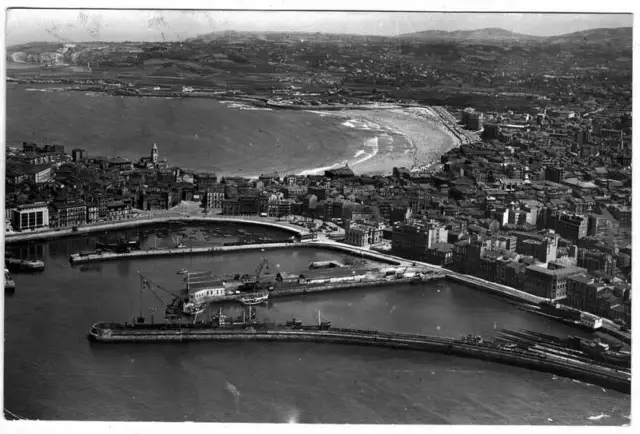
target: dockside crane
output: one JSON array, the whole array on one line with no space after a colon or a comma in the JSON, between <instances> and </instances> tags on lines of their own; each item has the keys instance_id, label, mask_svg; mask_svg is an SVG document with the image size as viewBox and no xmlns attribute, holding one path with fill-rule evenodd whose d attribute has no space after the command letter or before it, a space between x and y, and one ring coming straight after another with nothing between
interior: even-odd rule
<instances>
[{"instance_id":1,"label":"dockside crane","mask_svg":"<svg viewBox=\"0 0 640 434\"><path fill-rule=\"evenodd\" d=\"M160 285L145 277L138 270L138 274L141 278L140 297L140 315L137 319L138 324L144 322L144 318L142 316L142 290L146 289L158 299L165 309L165 319L172 320L177 319L182 317L182 301L178 295L164 288ZM157 290L161 290L172 297L172 300L168 305L157 292Z\"/></svg>"},{"instance_id":2,"label":"dockside crane","mask_svg":"<svg viewBox=\"0 0 640 434\"><path fill-rule=\"evenodd\" d=\"M264 257L256 269L256 283L258 283L263 273L265 274L269 274L271 273L268 260Z\"/></svg>"}]
</instances>

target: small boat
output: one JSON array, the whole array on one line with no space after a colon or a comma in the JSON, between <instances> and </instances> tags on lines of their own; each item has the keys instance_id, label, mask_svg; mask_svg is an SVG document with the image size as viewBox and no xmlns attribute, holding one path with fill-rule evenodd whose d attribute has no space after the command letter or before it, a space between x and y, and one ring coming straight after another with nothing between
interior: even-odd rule
<instances>
[{"instance_id":1,"label":"small boat","mask_svg":"<svg viewBox=\"0 0 640 434\"><path fill-rule=\"evenodd\" d=\"M187 316L193 316L198 315L204 312L205 308L205 304L197 304L190 302L183 304L183 314Z\"/></svg>"},{"instance_id":2,"label":"small boat","mask_svg":"<svg viewBox=\"0 0 640 434\"><path fill-rule=\"evenodd\" d=\"M248 294L239 298L238 301L242 304L247 306L258 305L266 302L269 296L268 292L264 293L260 293Z\"/></svg>"},{"instance_id":3,"label":"small boat","mask_svg":"<svg viewBox=\"0 0 640 434\"><path fill-rule=\"evenodd\" d=\"M189 271L185 269L181 269L179 270L178 270L176 274L183 275L187 273Z\"/></svg>"},{"instance_id":4,"label":"small boat","mask_svg":"<svg viewBox=\"0 0 640 434\"><path fill-rule=\"evenodd\" d=\"M183 243L180 243L176 245L176 248L187 248L187 245Z\"/></svg>"},{"instance_id":5,"label":"small boat","mask_svg":"<svg viewBox=\"0 0 640 434\"><path fill-rule=\"evenodd\" d=\"M6 266L4 270L5 278L4 282L5 292L11 292L15 291L16 285L14 280L13 280L11 275L8 269L7 270Z\"/></svg>"},{"instance_id":6,"label":"small boat","mask_svg":"<svg viewBox=\"0 0 640 434\"><path fill-rule=\"evenodd\" d=\"M16 270L25 271L39 271L44 270L45 266L44 262L40 260L30 260L14 258L10 258L6 260L6 264L8 268L12 268Z\"/></svg>"}]
</instances>

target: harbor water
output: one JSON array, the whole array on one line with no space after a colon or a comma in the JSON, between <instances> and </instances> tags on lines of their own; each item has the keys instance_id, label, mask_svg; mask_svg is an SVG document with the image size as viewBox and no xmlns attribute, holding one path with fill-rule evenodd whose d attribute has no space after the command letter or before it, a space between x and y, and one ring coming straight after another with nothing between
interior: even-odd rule
<instances>
[{"instance_id":1,"label":"harbor water","mask_svg":"<svg viewBox=\"0 0 640 434\"><path fill-rule=\"evenodd\" d=\"M10 247L16 254L29 254L46 262L46 269L39 273L13 275L17 285L15 294L5 297L4 407L23 418L52 420L180 421L225 422L484 424L543 424L620 425L629 423L630 395L539 372L492 363L437 354L375 348L307 343L252 343L126 344L110 345L90 343L85 336L94 321L127 321L141 312L159 321L164 307L156 296L140 290L138 271L170 291L184 285L176 270L210 270L217 274L253 273L264 256L269 262L270 271L302 272L313 262L339 258L335 252L309 249L203 255L118 261L71 267L67 256L96 242L89 237ZM336 326L447 336L475 333L490 337L495 327L522 328L560 336L588 334L523 311L501 299L459 284L441 282L333 292L272 300L258 311L258 318L281 322L295 317L309 323L316 321L318 313ZM171 297L160 291L158 295L168 302ZM266 232L261 236L287 236Z\"/></svg>"}]
</instances>

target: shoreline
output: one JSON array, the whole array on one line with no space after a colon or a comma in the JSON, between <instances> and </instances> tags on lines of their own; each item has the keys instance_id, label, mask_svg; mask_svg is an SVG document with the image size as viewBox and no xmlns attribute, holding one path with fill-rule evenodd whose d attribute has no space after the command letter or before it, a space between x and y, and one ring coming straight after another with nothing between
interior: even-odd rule
<instances>
[{"instance_id":1,"label":"shoreline","mask_svg":"<svg viewBox=\"0 0 640 434\"><path fill-rule=\"evenodd\" d=\"M417 171L429 168L438 162L441 155L465 142L462 137L454 133L455 127L448 124L448 120L438 114L436 108L414 104L369 103L365 104L343 104L332 106L295 106L284 104L275 104L270 106L268 98L257 95L236 96L220 94L194 95L179 92L174 95L129 95L140 98L207 98L217 102L232 110L259 110L280 111L289 110L302 111L323 117L331 117L344 127L348 127L369 136L358 144L348 139L345 144L348 151L336 159L331 159L318 167L300 165L296 167L287 167L286 170L303 176L323 173L327 170L348 164L357 175L369 174L386 176L392 174L393 167L407 167ZM114 92L107 89L94 89L87 85L88 89L72 88L74 84L63 80L53 82L42 80L42 85L63 84L64 88L51 88L43 87L42 91L75 92L82 91L91 92L97 96L113 96ZM240 176L252 179L259 178L260 172L242 172L235 169L227 170L218 170L219 176ZM392 142L395 136L400 136L406 143L402 149ZM9 82L22 87L34 80L9 80ZM278 168L276 163L270 170L280 172L286 169ZM386 148L382 141L389 141ZM185 166L184 169L193 170Z\"/></svg>"}]
</instances>

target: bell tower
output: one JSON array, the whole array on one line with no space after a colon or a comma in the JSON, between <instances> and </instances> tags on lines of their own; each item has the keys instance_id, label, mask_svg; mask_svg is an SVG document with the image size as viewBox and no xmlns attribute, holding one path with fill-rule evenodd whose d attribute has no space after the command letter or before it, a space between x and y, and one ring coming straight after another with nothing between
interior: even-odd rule
<instances>
[{"instance_id":1,"label":"bell tower","mask_svg":"<svg viewBox=\"0 0 640 434\"><path fill-rule=\"evenodd\" d=\"M152 148L150 157L153 164L157 164L158 162L158 148L156 144L154 143Z\"/></svg>"}]
</instances>

